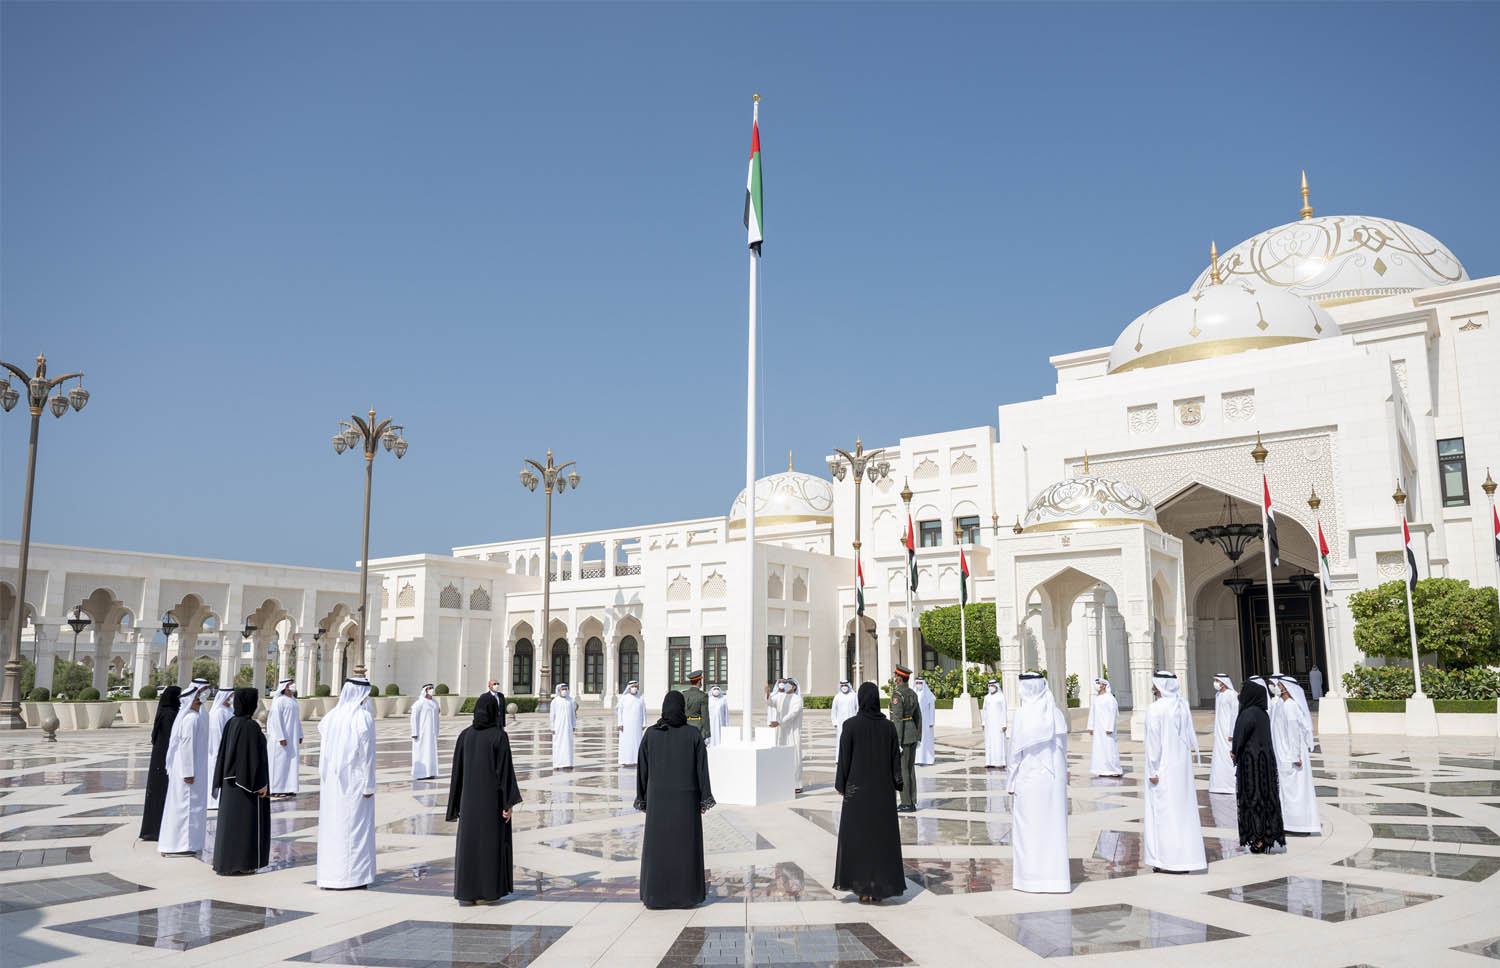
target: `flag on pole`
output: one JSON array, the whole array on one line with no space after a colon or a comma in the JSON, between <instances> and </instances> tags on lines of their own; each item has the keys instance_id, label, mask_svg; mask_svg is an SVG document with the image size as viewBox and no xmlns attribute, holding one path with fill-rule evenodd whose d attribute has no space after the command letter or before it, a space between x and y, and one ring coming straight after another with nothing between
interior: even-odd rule
<instances>
[{"instance_id":1,"label":"flag on pole","mask_svg":"<svg viewBox=\"0 0 1500 968\"><path fill-rule=\"evenodd\" d=\"M1332 593L1331 574L1329 564L1329 557L1330 551L1319 521L1318 526L1318 538L1320 572L1324 593Z\"/></svg>"},{"instance_id":2,"label":"flag on pole","mask_svg":"<svg viewBox=\"0 0 1500 968\"><path fill-rule=\"evenodd\" d=\"M751 147L747 179L747 186L744 213L744 222L747 232L748 247L758 255L761 251L763 222L762 217L762 182L761 151L758 130L758 102L756 108L756 118L753 122Z\"/></svg>"},{"instance_id":3,"label":"flag on pole","mask_svg":"<svg viewBox=\"0 0 1500 968\"><path fill-rule=\"evenodd\" d=\"M865 610L864 580L862 569L862 561L857 561L857 582L856 586L857 602L857 615L863 615Z\"/></svg>"},{"instance_id":4,"label":"flag on pole","mask_svg":"<svg viewBox=\"0 0 1500 968\"><path fill-rule=\"evenodd\" d=\"M1497 560L1500 560L1500 508L1492 507L1492 515L1494 519L1494 549Z\"/></svg>"},{"instance_id":5,"label":"flag on pole","mask_svg":"<svg viewBox=\"0 0 1500 968\"><path fill-rule=\"evenodd\" d=\"M908 529L905 540L908 559L909 583L911 591L915 593L918 587L918 574L915 551L914 529L911 517L908 515Z\"/></svg>"},{"instance_id":6,"label":"flag on pole","mask_svg":"<svg viewBox=\"0 0 1500 968\"><path fill-rule=\"evenodd\" d=\"M1266 533L1265 538L1269 548L1273 565L1279 565L1279 544L1275 517L1267 478L1263 474L1264 507L1266 522Z\"/></svg>"},{"instance_id":7,"label":"flag on pole","mask_svg":"<svg viewBox=\"0 0 1500 968\"><path fill-rule=\"evenodd\" d=\"M1408 572L1408 584L1411 591L1415 592L1418 576L1416 559L1412 547L1410 535L1404 517L1402 521L1404 543Z\"/></svg>"},{"instance_id":8,"label":"flag on pole","mask_svg":"<svg viewBox=\"0 0 1500 968\"><path fill-rule=\"evenodd\" d=\"M966 605L967 601L967 584L970 574L968 564L962 548L960 545L960 599L961 607Z\"/></svg>"}]
</instances>

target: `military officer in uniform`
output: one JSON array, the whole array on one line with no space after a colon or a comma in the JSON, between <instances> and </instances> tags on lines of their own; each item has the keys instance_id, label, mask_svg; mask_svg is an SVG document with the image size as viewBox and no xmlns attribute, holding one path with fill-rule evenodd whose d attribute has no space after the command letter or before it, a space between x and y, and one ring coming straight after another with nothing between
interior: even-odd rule
<instances>
[{"instance_id":1,"label":"military officer in uniform","mask_svg":"<svg viewBox=\"0 0 1500 968\"><path fill-rule=\"evenodd\" d=\"M709 698L701 688L703 673L700 669L689 673L689 686L681 692L685 700L687 725L699 729L706 744L711 734L711 722L708 715Z\"/></svg>"},{"instance_id":2,"label":"military officer in uniform","mask_svg":"<svg viewBox=\"0 0 1500 968\"><path fill-rule=\"evenodd\" d=\"M911 670L898 664L895 669L896 674L890 705L890 717L896 728L898 742L901 747L901 766L903 782L899 812L916 812L915 797L916 793L915 764L917 746L921 739L923 726L919 701L915 691L910 688Z\"/></svg>"}]
</instances>

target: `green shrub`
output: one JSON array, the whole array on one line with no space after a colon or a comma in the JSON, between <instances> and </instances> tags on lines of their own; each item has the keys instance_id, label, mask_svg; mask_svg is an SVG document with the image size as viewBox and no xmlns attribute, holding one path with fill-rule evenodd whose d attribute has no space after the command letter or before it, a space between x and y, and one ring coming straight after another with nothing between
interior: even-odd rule
<instances>
[{"instance_id":1,"label":"green shrub","mask_svg":"<svg viewBox=\"0 0 1500 968\"><path fill-rule=\"evenodd\" d=\"M1500 611L1493 588L1474 588L1465 580L1445 578L1420 579L1411 599L1418 645L1423 655L1433 655L1448 668L1465 668L1500 663ZM1354 637L1357 646L1367 655L1406 660L1411 651L1404 581L1397 579L1349 596L1349 609L1355 620Z\"/></svg>"},{"instance_id":2,"label":"green shrub","mask_svg":"<svg viewBox=\"0 0 1500 968\"><path fill-rule=\"evenodd\" d=\"M401 694L398 685L394 683L390 683L385 686L384 695L388 697L400 696Z\"/></svg>"},{"instance_id":3,"label":"green shrub","mask_svg":"<svg viewBox=\"0 0 1500 968\"><path fill-rule=\"evenodd\" d=\"M808 695L804 697L804 709L831 709L834 697L830 695Z\"/></svg>"},{"instance_id":4,"label":"green shrub","mask_svg":"<svg viewBox=\"0 0 1500 968\"><path fill-rule=\"evenodd\" d=\"M1075 696L1068 696L1066 702L1068 708L1080 708L1081 704L1081 700Z\"/></svg>"},{"instance_id":5,"label":"green shrub","mask_svg":"<svg viewBox=\"0 0 1500 968\"><path fill-rule=\"evenodd\" d=\"M330 684L324 683L319 683L315 689L315 696L320 697L329 697L332 693Z\"/></svg>"},{"instance_id":6,"label":"green shrub","mask_svg":"<svg viewBox=\"0 0 1500 968\"><path fill-rule=\"evenodd\" d=\"M1405 700L1387 699L1348 699L1347 704L1348 712L1369 712L1392 713L1405 711Z\"/></svg>"},{"instance_id":7,"label":"green shrub","mask_svg":"<svg viewBox=\"0 0 1500 968\"><path fill-rule=\"evenodd\" d=\"M1494 700L1500 696L1500 670L1479 667L1454 669L1423 668L1423 691L1435 700ZM1343 676L1344 689L1351 699L1404 699L1413 695L1416 689L1412 669L1402 666L1377 667L1357 667Z\"/></svg>"},{"instance_id":8,"label":"green shrub","mask_svg":"<svg viewBox=\"0 0 1500 968\"><path fill-rule=\"evenodd\" d=\"M445 683L437 683L434 689L434 694L437 695L445 696L450 694L450 687Z\"/></svg>"},{"instance_id":9,"label":"green shrub","mask_svg":"<svg viewBox=\"0 0 1500 968\"><path fill-rule=\"evenodd\" d=\"M1078 707L1080 683L1078 674L1068 674L1065 680L1066 697L1070 702L1070 707Z\"/></svg>"},{"instance_id":10,"label":"green shrub","mask_svg":"<svg viewBox=\"0 0 1500 968\"><path fill-rule=\"evenodd\" d=\"M99 701L101 697L99 692L96 688L89 686L81 690L78 694L78 701L87 702L92 702Z\"/></svg>"},{"instance_id":11,"label":"green shrub","mask_svg":"<svg viewBox=\"0 0 1500 968\"><path fill-rule=\"evenodd\" d=\"M999 662L1000 657L999 642L996 633L995 603L976 603L964 606L964 623L966 627L967 657L970 662L983 663ZM958 605L930 609L919 616L920 631L924 640L941 654L958 661L963 655Z\"/></svg>"},{"instance_id":12,"label":"green shrub","mask_svg":"<svg viewBox=\"0 0 1500 968\"><path fill-rule=\"evenodd\" d=\"M518 713L532 713L536 711L539 700L535 697L511 697L508 702L517 704Z\"/></svg>"},{"instance_id":13,"label":"green shrub","mask_svg":"<svg viewBox=\"0 0 1500 968\"><path fill-rule=\"evenodd\" d=\"M143 700L154 700L158 698L158 691L155 685L147 684L141 688L139 698Z\"/></svg>"},{"instance_id":14,"label":"green shrub","mask_svg":"<svg viewBox=\"0 0 1500 968\"><path fill-rule=\"evenodd\" d=\"M460 714L472 714L476 705L478 697L466 697L458 710Z\"/></svg>"},{"instance_id":15,"label":"green shrub","mask_svg":"<svg viewBox=\"0 0 1500 968\"><path fill-rule=\"evenodd\" d=\"M42 702L49 701L50 697L49 690L45 687L35 687L30 691L29 696L30 701L37 702Z\"/></svg>"},{"instance_id":16,"label":"green shrub","mask_svg":"<svg viewBox=\"0 0 1500 968\"><path fill-rule=\"evenodd\" d=\"M961 694L962 686L959 670L932 669L923 671L922 675L928 687L937 699L951 699ZM968 691L973 695L982 695L987 692L987 684L994 675L985 669L971 667L968 671Z\"/></svg>"},{"instance_id":17,"label":"green shrub","mask_svg":"<svg viewBox=\"0 0 1500 968\"><path fill-rule=\"evenodd\" d=\"M1434 699L1435 712L1444 713L1494 713L1498 710L1496 700L1479 699Z\"/></svg>"}]
</instances>

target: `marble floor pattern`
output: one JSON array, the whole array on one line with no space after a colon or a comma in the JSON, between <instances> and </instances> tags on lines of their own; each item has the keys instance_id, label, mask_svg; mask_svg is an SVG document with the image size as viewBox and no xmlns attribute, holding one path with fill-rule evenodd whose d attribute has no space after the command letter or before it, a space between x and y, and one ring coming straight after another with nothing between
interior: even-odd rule
<instances>
[{"instance_id":1,"label":"marble floor pattern","mask_svg":"<svg viewBox=\"0 0 1500 968\"><path fill-rule=\"evenodd\" d=\"M1292 840L1286 851L1255 857L1238 848L1233 799L1207 795L1208 716L1196 716L1206 763L1196 771L1208 871L1185 875L1157 874L1141 865L1141 745L1123 741L1124 778L1097 781L1086 774L1089 737L1070 736L1069 844L1074 889L1067 895L1029 895L1011 891L1012 828L1005 773L983 769L978 731L940 730L936 765L919 769L918 814L899 819L908 890L875 908L832 890L839 799L831 789L834 747L826 712L810 711L805 732L805 793L794 802L756 809L722 806L705 817L707 903L693 911L645 911L638 901L641 818L631 809L636 773L615 767L618 738L611 715L587 709L581 714L574 771L552 770L548 732L540 716L523 714L508 724L524 800L515 813L516 893L498 905L461 908L451 898L455 825L444 819L453 738L469 717L443 721L439 778L412 782L404 718L379 721L376 808L379 876L369 891L320 892L313 879L318 817L317 728L309 728L298 797L273 803L273 864L253 877L217 878L202 858L165 858L137 838L149 726L61 734L50 744L36 730L7 736L0 750L0 953L4 966L130 964L172 958L174 965L558 966L663 967L750 965L777 968L1039 964L1060 957L1094 964L1149 957L1154 965L1263 964L1269 943L1296 953L1299 968L1480 966L1500 957L1500 801L1500 743L1483 739L1325 738L1315 760L1323 835Z\"/></svg>"}]
</instances>

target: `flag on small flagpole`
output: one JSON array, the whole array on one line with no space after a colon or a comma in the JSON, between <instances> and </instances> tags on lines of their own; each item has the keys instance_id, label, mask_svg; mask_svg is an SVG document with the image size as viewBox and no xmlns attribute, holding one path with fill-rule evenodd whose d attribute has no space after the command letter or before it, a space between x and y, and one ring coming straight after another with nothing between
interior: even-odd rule
<instances>
[{"instance_id":1,"label":"flag on small flagpole","mask_svg":"<svg viewBox=\"0 0 1500 968\"><path fill-rule=\"evenodd\" d=\"M910 514L908 520L908 530L906 535L905 544L907 552L909 575L909 587L914 594L918 588L918 572L916 563L914 529Z\"/></svg>"},{"instance_id":2,"label":"flag on small flagpole","mask_svg":"<svg viewBox=\"0 0 1500 968\"><path fill-rule=\"evenodd\" d=\"M961 635L961 696L965 697L969 695L967 687L967 674L966 615L967 593L967 583L969 579L969 570L963 549L960 543L960 613Z\"/></svg>"},{"instance_id":3,"label":"flag on small flagpole","mask_svg":"<svg viewBox=\"0 0 1500 968\"><path fill-rule=\"evenodd\" d=\"M962 547L960 547L960 599L961 605L966 605L967 601L967 585L970 575L969 568Z\"/></svg>"},{"instance_id":4,"label":"flag on small flagpole","mask_svg":"<svg viewBox=\"0 0 1500 968\"><path fill-rule=\"evenodd\" d=\"M856 586L857 604L857 615L863 615L865 611L865 596L864 591L865 583L862 570L862 561L857 561L857 582Z\"/></svg>"},{"instance_id":5,"label":"flag on small flagpole","mask_svg":"<svg viewBox=\"0 0 1500 968\"><path fill-rule=\"evenodd\" d=\"M744 213L744 222L747 232L748 248L760 255L763 238L762 232L763 224L761 151L758 130L758 94L752 130L752 140L747 177L747 184Z\"/></svg>"},{"instance_id":6,"label":"flag on small flagpole","mask_svg":"<svg viewBox=\"0 0 1500 968\"><path fill-rule=\"evenodd\" d=\"M1403 516L1402 523L1404 546L1408 575L1407 581L1410 591L1415 592L1418 579L1417 562L1412 547L1409 530Z\"/></svg>"},{"instance_id":7,"label":"flag on small flagpole","mask_svg":"<svg viewBox=\"0 0 1500 968\"><path fill-rule=\"evenodd\" d=\"M1500 508L1492 507L1492 511L1494 531L1494 550L1497 561L1500 561Z\"/></svg>"},{"instance_id":8,"label":"flag on small flagpole","mask_svg":"<svg viewBox=\"0 0 1500 968\"><path fill-rule=\"evenodd\" d=\"M1270 550L1272 563L1279 566L1279 543L1275 515L1269 490L1268 480L1263 473L1264 508L1266 519L1266 541Z\"/></svg>"},{"instance_id":9,"label":"flag on small flagpole","mask_svg":"<svg viewBox=\"0 0 1500 968\"><path fill-rule=\"evenodd\" d=\"M1319 560L1320 572L1324 593L1332 593L1331 575L1329 563L1329 557L1330 551L1319 521L1317 528L1318 532Z\"/></svg>"}]
</instances>

